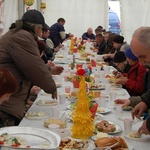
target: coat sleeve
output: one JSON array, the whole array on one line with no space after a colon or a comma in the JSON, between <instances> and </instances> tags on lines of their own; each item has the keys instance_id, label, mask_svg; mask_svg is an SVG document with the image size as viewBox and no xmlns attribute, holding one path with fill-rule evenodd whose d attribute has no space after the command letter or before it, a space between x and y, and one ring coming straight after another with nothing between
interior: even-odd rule
<instances>
[{"instance_id":1,"label":"coat sleeve","mask_svg":"<svg viewBox=\"0 0 150 150\"><path fill-rule=\"evenodd\" d=\"M15 37L11 39L10 43L13 43L12 48L13 49L9 49L9 53L11 53L11 55L13 62L16 66L17 68L27 80L31 81L33 84L38 86L48 93L54 93L56 90L56 86L51 74L48 70L44 62L40 57L38 47L33 35L26 31L24 31L24 34L20 34L15 36Z\"/></svg>"},{"instance_id":2,"label":"coat sleeve","mask_svg":"<svg viewBox=\"0 0 150 150\"><path fill-rule=\"evenodd\" d=\"M150 109L150 90L149 90L141 96L143 103L144 101L149 109Z\"/></svg>"},{"instance_id":3,"label":"coat sleeve","mask_svg":"<svg viewBox=\"0 0 150 150\"><path fill-rule=\"evenodd\" d=\"M141 65L138 67L137 76L136 80L128 79L128 80L125 85L126 89L135 93L137 93L142 94L144 90L144 75L146 71L146 68L142 65Z\"/></svg>"},{"instance_id":4,"label":"coat sleeve","mask_svg":"<svg viewBox=\"0 0 150 150\"><path fill-rule=\"evenodd\" d=\"M146 126L149 132L150 132L150 116L146 121Z\"/></svg>"},{"instance_id":5,"label":"coat sleeve","mask_svg":"<svg viewBox=\"0 0 150 150\"><path fill-rule=\"evenodd\" d=\"M140 101L141 103L141 97L139 96L133 96L129 98L130 102L130 106L134 108Z\"/></svg>"}]
</instances>

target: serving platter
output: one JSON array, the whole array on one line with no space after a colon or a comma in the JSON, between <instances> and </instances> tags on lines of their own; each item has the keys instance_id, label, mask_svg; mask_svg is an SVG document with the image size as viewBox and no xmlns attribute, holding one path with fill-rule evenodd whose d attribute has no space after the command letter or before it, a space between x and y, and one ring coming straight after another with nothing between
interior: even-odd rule
<instances>
[{"instance_id":1,"label":"serving platter","mask_svg":"<svg viewBox=\"0 0 150 150\"><path fill-rule=\"evenodd\" d=\"M102 84L96 84L92 85L89 89L90 90L104 90L105 88L106 87Z\"/></svg>"},{"instance_id":2,"label":"serving platter","mask_svg":"<svg viewBox=\"0 0 150 150\"><path fill-rule=\"evenodd\" d=\"M0 128L0 135L6 133L8 133L10 137L20 138L24 140L27 143L28 147L24 147L20 145L19 147L12 147L14 146L7 144L9 145L1 145L2 148L6 147L12 149L25 149L23 150L30 149L37 149L35 150L42 149L56 149L59 145L61 139L60 136L55 133L51 131L39 128L29 127L23 127L11 126L13 127L8 127Z\"/></svg>"}]
</instances>

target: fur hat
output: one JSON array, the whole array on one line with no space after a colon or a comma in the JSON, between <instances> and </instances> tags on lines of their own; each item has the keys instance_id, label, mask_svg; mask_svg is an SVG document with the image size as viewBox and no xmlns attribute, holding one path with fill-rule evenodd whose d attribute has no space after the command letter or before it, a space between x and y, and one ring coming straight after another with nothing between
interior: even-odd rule
<instances>
[{"instance_id":1,"label":"fur hat","mask_svg":"<svg viewBox=\"0 0 150 150\"><path fill-rule=\"evenodd\" d=\"M132 52L130 48L127 48L125 51L125 53L126 57L130 59L135 61L139 59L132 53Z\"/></svg>"},{"instance_id":2,"label":"fur hat","mask_svg":"<svg viewBox=\"0 0 150 150\"><path fill-rule=\"evenodd\" d=\"M114 37L113 42L123 44L124 40L124 37L119 35L118 35Z\"/></svg>"},{"instance_id":3,"label":"fur hat","mask_svg":"<svg viewBox=\"0 0 150 150\"><path fill-rule=\"evenodd\" d=\"M115 62L113 63L120 63L125 61L126 59L125 53L123 51L119 51L115 53L113 61Z\"/></svg>"}]
</instances>

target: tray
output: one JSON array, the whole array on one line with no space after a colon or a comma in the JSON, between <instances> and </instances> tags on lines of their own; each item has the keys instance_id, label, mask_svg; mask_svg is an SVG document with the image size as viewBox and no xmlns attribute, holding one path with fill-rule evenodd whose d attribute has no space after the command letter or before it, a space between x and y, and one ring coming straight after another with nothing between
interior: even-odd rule
<instances>
[{"instance_id":1,"label":"tray","mask_svg":"<svg viewBox=\"0 0 150 150\"><path fill-rule=\"evenodd\" d=\"M17 147L13 147L9 145L1 145L1 149L6 150L6 147L10 149L28 149L46 149L56 149L59 145L61 139L60 136L55 133L44 129L31 127L19 127L13 126L11 127L5 127L0 129L0 135L4 133L8 133L10 137L14 137L23 139L30 147L31 148L23 147L24 146Z\"/></svg>"}]
</instances>

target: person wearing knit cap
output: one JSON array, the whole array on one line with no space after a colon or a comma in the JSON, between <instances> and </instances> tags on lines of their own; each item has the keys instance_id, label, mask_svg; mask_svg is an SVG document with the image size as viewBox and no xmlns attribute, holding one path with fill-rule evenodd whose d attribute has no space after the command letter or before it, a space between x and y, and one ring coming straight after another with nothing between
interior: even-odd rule
<instances>
[{"instance_id":1,"label":"person wearing knit cap","mask_svg":"<svg viewBox=\"0 0 150 150\"><path fill-rule=\"evenodd\" d=\"M120 77L116 79L116 83L118 84L122 84L123 87L127 90L131 97L132 96L136 96L141 95L144 91L144 85L143 81L144 79L144 75L146 71L146 68L142 65L140 65L138 59L132 52L130 48L127 48L125 51L125 55L127 59L126 60L131 67L126 74L122 73L122 75L116 77Z\"/></svg>"},{"instance_id":2,"label":"person wearing knit cap","mask_svg":"<svg viewBox=\"0 0 150 150\"><path fill-rule=\"evenodd\" d=\"M116 52L114 56L113 63L114 65L113 66L118 70L113 72L113 73L116 77L119 72L121 73L125 73L124 74L128 72L131 67L126 60L126 57L124 52L120 51L118 52Z\"/></svg>"},{"instance_id":3,"label":"person wearing knit cap","mask_svg":"<svg viewBox=\"0 0 150 150\"><path fill-rule=\"evenodd\" d=\"M137 61L138 59L132 52L130 48L127 48L125 51L125 53L126 57L134 61Z\"/></svg>"},{"instance_id":4,"label":"person wearing knit cap","mask_svg":"<svg viewBox=\"0 0 150 150\"><path fill-rule=\"evenodd\" d=\"M123 44L124 40L124 37L119 35L118 34L115 38L114 36L113 42L116 43Z\"/></svg>"}]
</instances>

